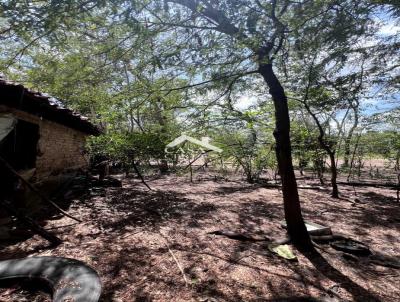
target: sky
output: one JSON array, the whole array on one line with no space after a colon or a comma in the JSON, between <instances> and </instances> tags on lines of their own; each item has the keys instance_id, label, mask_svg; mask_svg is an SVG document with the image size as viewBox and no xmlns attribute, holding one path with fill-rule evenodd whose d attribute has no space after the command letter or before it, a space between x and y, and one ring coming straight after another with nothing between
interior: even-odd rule
<instances>
[{"instance_id":1,"label":"sky","mask_svg":"<svg viewBox=\"0 0 400 302\"><path fill-rule=\"evenodd\" d=\"M363 106L364 114L369 115L380 112L384 112L395 108L400 106L400 92L395 92L389 95L387 94L383 95L379 93L381 87L371 87L370 91L372 95L377 94L377 97L371 99L367 99L363 101ZM398 20L397 23L387 13L381 12L376 15L376 21L382 24L380 28L377 33L379 37L385 38L390 37L397 37L397 40L399 40L400 34L400 26ZM393 71L398 75L400 73L400 69L399 67ZM380 43L378 40L376 43Z\"/></svg>"}]
</instances>

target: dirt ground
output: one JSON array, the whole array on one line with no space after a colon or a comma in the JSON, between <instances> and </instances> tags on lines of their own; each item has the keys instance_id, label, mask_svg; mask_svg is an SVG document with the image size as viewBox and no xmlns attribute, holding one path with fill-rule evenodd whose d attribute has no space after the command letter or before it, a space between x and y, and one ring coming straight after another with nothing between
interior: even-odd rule
<instances>
[{"instance_id":1,"label":"dirt ground","mask_svg":"<svg viewBox=\"0 0 400 302\"><path fill-rule=\"evenodd\" d=\"M190 183L187 177L166 176L148 181L153 190L149 191L136 179L123 179L123 188L107 188L95 190L85 198L74 199L68 211L85 222L78 224L68 218L55 217L47 222L46 228L64 240L64 244L49 250L46 242L37 235L16 244L4 246L0 253L0 260L19 257L45 255L69 257L84 261L96 269L102 279L103 289L102 301L336 301L400 301L400 270L371 261L369 257L349 258L326 244L317 246L317 253L305 255L294 249L298 262L290 262L270 252L267 247L269 242L243 242L207 233L221 229L261 236L267 236L272 239L284 236L285 230L279 225L283 218L283 204L280 190L259 185L251 185L241 181L218 180L209 175L196 174L194 183ZM306 220L330 226L334 232L339 232L364 243L376 254L383 255L388 259L398 259L400 252L400 206L395 199L395 191L387 189L341 186L341 200L332 199L329 195L329 189L318 190L300 189L304 217ZM50 301L49 295L12 284L10 288L3 287L0 291L0 301Z\"/></svg>"}]
</instances>

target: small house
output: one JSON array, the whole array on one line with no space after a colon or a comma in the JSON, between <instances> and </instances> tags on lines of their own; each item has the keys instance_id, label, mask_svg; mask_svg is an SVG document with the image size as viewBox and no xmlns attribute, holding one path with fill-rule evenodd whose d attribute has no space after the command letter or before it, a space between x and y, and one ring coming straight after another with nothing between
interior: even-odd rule
<instances>
[{"instance_id":1,"label":"small house","mask_svg":"<svg viewBox=\"0 0 400 302\"><path fill-rule=\"evenodd\" d=\"M62 102L45 94L33 91L20 84L7 81L0 77L0 156L5 160L19 173L29 180L39 183L74 170L85 170L89 164L85 149L87 136L100 134L99 129L83 116L63 106Z\"/></svg>"}]
</instances>

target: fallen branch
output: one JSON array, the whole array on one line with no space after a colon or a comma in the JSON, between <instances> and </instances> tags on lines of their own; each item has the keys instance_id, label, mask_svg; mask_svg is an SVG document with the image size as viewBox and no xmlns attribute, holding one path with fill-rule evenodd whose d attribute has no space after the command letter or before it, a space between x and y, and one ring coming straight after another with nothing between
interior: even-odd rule
<instances>
[{"instance_id":1,"label":"fallen branch","mask_svg":"<svg viewBox=\"0 0 400 302\"><path fill-rule=\"evenodd\" d=\"M337 184L358 187L362 186L369 187L383 187L392 189L396 189L399 188L399 185L394 183L380 183L362 182L337 182Z\"/></svg>"},{"instance_id":2,"label":"fallen branch","mask_svg":"<svg viewBox=\"0 0 400 302\"><path fill-rule=\"evenodd\" d=\"M367 187L383 187L391 189L396 190L400 187L398 184L394 183L381 183L361 182L337 182L338 185L343 185L347 186L360 187L364 186ZM299 186L296 188L301 189L319 190L323 190L326 188L319 186ZM268 184L268 183L263 185L264 187L269 188L280 188L283 186L279 184Z\"/></svg>"},{"instance_id":3,"label":"fallen branch","mask_svg":"<svg viewBox=\"0 0 400 302\"><path fill-rule=\"evenodd\" d=\"M303 189L308 190L306 189L313 190L323 190L326 188L319 186L299 186L296 188L301 189ZM264 187L269 188L282 188L282 185L278 184L265 184Z\"/></svg>"},{"instance_id":4,"label":"fallen branch","mask_svg":"<svg viewBox=\"0 0 400 302\"><path fill-rule=\"evenodd\" d=\"M35 193L43 200L51 205L61 213L66 216L78 222L82 222L81 220L69 214L62 209L55 203L45 196L28 181L23 177L16 171L14 169L7 161L0 156L0 162L13 174L25 184L29 189Z\"/></svg>"},{"instance_id":5,"label":"fallen branch","mask_svg":"<svg viewBox=\"0 0 400 302\"><path fill-rule=\"evenodd\" d=\"M150 190L152 190L150 186L146 183L143 176L142 175L134 162L132 162L133 167L135 171L141 180L142 183Z\"/></svg>"},{"instance_id":6,"label":"fallen branch","mask_svg":"<svg viewBox=\"0 0 400 302\"><path fill-rule=\"evenodd\" d=\"M257 238L252 236L234 232L233 231L223 230L218 230L216 231L215 231L207 233L208 234L219 235L227 237L234 240L245 241L257 242L262 241L270 241L270 238L266 237L261 237Z\"/></svg>"},{"instance_id":7,"label":"fallen branch","mask_svg":"<svg viewBox=\"0 0 400 302\"><path fill-rule=\"evenodd\" d=\"M62 240L50 233L45 230L29 217L22 213L13 206L11 202L4 200L0 200L0 205L4 208L12 215L13 215L30 229L34 232L50 242L50 243L54 245L58 245L62 243Z\"/></svg>"}]
</instances>

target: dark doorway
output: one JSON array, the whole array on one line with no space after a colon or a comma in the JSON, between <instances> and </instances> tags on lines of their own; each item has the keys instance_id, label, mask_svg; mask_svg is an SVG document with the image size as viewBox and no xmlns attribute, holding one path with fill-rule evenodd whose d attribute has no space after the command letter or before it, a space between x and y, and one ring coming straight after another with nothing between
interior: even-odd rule
<instances>
[{"instance_id":1,"label":"dark doorway","mask_svg":"<svg viewBox=\"0 0 400 302\"><path fill-rule=\"evenodd\" d=\"M37 145L39 138L39 125L20 120L18 120L14 130L9 133L0 143L0 156L6 160L15 170L24 170L34 168L36 164L37 149Z\"/></svg>"},{"instance_id":2,"label":"dark doorway","mask_svg":"<svg viewBox=\"0 0 400 302\"><path fill-rule=\"evenodd\" d=\"M33 169L36 165L37 147L39 136L39 125L20 120L17 120L13 130L2 140L0 142L0 156L17 171ZM10 219L10 216L16 214L6 207L4 202L8 201L13 208L17 209L26 208L27 205L25 197L26 189L15 174L8 168L6 164L0 163L0 199L2 203L0 210L0 218ZM12 221L4 226L7 236L10 236L10 231L14 225Z\"/></svg>"}]
</instances>

